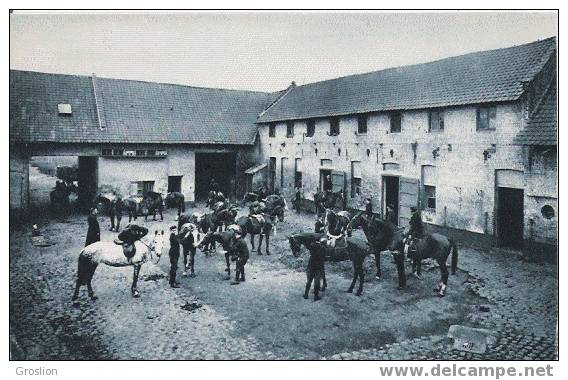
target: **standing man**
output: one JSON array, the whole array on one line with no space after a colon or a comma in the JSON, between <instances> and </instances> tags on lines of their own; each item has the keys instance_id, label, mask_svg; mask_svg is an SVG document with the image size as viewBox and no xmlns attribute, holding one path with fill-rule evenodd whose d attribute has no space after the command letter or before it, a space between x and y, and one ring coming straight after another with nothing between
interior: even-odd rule
<instances>
[{"instance_id":1,"label":"standing man","mask_svg":"<svg viewBox=\"0 0 568 380\"><path fill-rule=\"evenodd\" d=\"M215 192L217 194L219 191L219 186L215 180L216 179L212 178L210 184L211 191Z\"/></svg>"},{"instance_id":2,"label":"standing man","mask_svg":"<svg viewBox=\"0 0 568 380\"><path fill-rule=\"evenodd\" d=\"M98 211L96 207L92 207L88 219L88 230L86 239L85 246L87 246L93 243L100 241L100 227L97 218Z\"/></svg>"},{"instance_id":3,"label":"standing man","mask_svg":"<svg viewBox=\"0 0 568 380\"><path fill-rule=\"evenodd\" d=\"M301 202L302 194L301 189L298 187L296 187L295 190L294 202L293 203L294 208L298 214L300 211Z\"/></svg>"},{"instance_id":4,"label":"standing man","mask_svg":"<svg viewBox=\"0 0 568 380\"><path fill-rule=\"evenodd\" d=\"M365 199L365 211L367 215L369 218L373 216L373 209L372 200L370 197Z\"/></svg>"},{"instance_id":5,"label":"standing man","mask_svg":"<svg viewBox=\"0 0 568 380\"><path fill-rule=\"evenodd\" d=\"M174 225L170 227L171 234L170 235L170 248L169 252L170 264L171 264L170 269L169 283L172 288L179 288L180 284L176 280L176 276L178 267L178 263L180 255L180 246L179 239L176 233L177 227Z\"/></svg>"}]
</instances>

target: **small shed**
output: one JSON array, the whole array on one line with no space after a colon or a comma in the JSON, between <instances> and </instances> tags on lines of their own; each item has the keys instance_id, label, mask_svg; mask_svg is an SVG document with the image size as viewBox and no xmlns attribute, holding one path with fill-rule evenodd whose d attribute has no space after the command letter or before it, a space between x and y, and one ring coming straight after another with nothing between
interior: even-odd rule
<instances>
[{"instance_id":1,"label":"small shed","mask_svg":"<svg viewBox=\"0 0 568 380\"><path fill-rule=\"evenodd\" d=\"M256 190L260 186L265 186L266 188L267 182L267 169L268 165L265 163L256 165L245 170L246 182L246 192L252 192Z\"/></svg>"}]
</instances>

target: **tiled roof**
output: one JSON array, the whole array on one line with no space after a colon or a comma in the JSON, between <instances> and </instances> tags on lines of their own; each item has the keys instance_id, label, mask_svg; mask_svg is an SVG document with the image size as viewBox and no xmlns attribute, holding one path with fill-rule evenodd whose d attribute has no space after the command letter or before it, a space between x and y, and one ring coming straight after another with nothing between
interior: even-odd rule
<instances>
[{"instance_id":1,"label":"tiled roof","mask_svg":"<svg viewBox=\"0 0 568 380\"><path fill-rule=\"evenodd\" d=\"M290 91L281 99L259 117L258 123L297 119L302 119L380 111L429 108L491 102L509 101L518 99L524 92L523 82L530 81L541 69L556 48L556 39L552 37L547 39L513 47L474 53L444 59L428 63L389 69L363 74L344 77L298 86Z\"/></svg>"},{"instance_id":2,"label":"tiled roof","mask_svg":"<svg viewBox=\"0 0 568 380\"><path fill-rule=\"evenodd\" d=\"M530 117L525 128L515 137L515 143L521 145L540 145L544 146L557 145L557 99L556 82L554 81L541 102Z\"/></svg>"},{"instance_id":3,"label":"tiled roof","mask_svg":"<svg viewBox=\"0 0 568 380\"><path fill-rule=\"evenodd\" d=\"M36 142L95 142L126 143L185 143L208 144L252 144L257 134L256 117L274 100L275 94L257 92L215 89L127 80L95 78L100 115L105 127L102 131L99 127L92 78L88 76L78 76L10 70L10 140ZM58 103L71 103L72 115L66 116L58 114Z\"/></svg>"}]
</instances>

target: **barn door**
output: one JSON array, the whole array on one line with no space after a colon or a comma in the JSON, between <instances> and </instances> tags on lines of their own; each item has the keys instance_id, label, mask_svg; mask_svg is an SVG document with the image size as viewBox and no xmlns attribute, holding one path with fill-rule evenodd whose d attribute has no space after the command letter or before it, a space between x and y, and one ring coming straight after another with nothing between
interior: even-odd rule
<instances>
[{"instance_id":1,"label":"barn door","mask_svg":"<svg viewBox=\"0 0 568 380\"><path fill-rule=\"evenodd\" d=\"M414 178L410 178L400 177L399 184L399 226L404 227L408 226L411 215L410 207L418 207L419 203L419 195L420 181Z\"/></svg>"},{"instance_id":2,"label":"barn door","mask_svg":"<svg viewBox=\"0 0 568 380\"><path fill-rule=\"evenodd\" d=\"M346 179L345 172L339 171L332 171L331 175L332 181L332 192L336 193L340 191L344 191L345 189Z\"/></svg>"}]
</instances>

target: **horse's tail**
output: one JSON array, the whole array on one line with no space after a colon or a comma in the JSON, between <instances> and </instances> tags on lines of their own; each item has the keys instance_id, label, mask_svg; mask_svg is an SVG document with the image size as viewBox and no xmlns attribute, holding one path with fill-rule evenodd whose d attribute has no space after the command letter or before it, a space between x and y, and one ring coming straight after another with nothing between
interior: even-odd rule
<instances>
[{"instance_id":1,"label":"horse's tail","mask_svg":"<svg viewBox=\"0 0 568 380\"><path fill-rule=\"evenodd\" d=\"M82 250L79 256L78 261L78 269L77 274L79 283L82 285L87 285L91 280L93 276L98 264L92 260L89 256L85 254L84 250Z\"/></svg>"},{"instance_id":2,"label":"horse's tail","mask_svg":"<svg viewBox=\"0 0 568 380\"><path fill-rule=\"evenodd\" d=\"M458 262L458 250L457 246L454 241L450 239L450 245L449 249L452 251L451 266L451 273L454 274L456 273Z\"/></svg>"}]
</instances>

